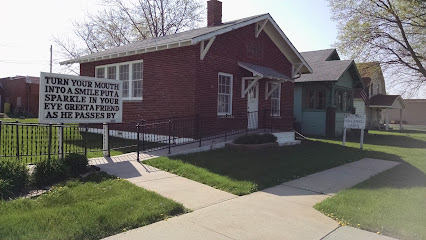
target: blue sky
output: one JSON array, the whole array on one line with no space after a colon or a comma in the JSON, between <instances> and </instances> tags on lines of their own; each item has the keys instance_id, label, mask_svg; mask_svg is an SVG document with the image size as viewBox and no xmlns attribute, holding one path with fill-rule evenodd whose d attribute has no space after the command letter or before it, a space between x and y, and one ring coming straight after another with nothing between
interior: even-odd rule
<instances>
[{"instance_id":1,"label":"blue sky","mask_svg":"<svg viewBox=\"0 0 426 240\"><path fill-rule=\"evenodd\" d=\"M38 76L41 71L49 71L50 47L53 35L69 35L73 20L81 20L86 12L98 10L98 0L41 0L37 1L29 0L12 1L8 0L0 0L0 30L2 37L0 41L0 77L5 77L19 75L27 75ZM232 20L265 13L270 13L275 20L299 51L306 51L330 48L336 38L336 28L335 23L331 21L327 0L223 0L223 21ZM57 62L61 60L57 53L58 48L54 45L54 62L53 71L59 71L60 67Z\"/></svg>"}]
</instances>

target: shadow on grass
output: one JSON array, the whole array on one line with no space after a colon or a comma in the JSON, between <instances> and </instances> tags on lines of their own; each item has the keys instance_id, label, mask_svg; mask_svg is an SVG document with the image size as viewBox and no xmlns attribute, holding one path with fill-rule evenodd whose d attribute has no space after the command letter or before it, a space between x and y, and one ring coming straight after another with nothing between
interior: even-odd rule
<instances>
[{"instance_id":1,"label":"shadow on grass","mask_svg":"<svg viewBox=\"0 0 426 240\"><path fill-rule=\"evenodd\" d=\"M367 151L319 141L304 141L301 145L282 147L275 150L253 151L241 151L222 149L209 152L177 156L173 157L174 158L198 167L204 168L211 172L229 177L236 180L249 181L257 184L259 190L315 173L368 157L372 158L399 161L403 161L400 157L392 154L374 151Z\"/></svg>"},{"instance_id":2,"label":"shadow on grass","mask_svg":"<svg viewBox=\"0 0 426 240\"><path fill-rule=\"evenodd\" d=\"M371 133L366 135L365 136L364 143L373 145L382 146L386 146L404 148L426 148L426 141L407 136L401 135L392 135L388 134L384 135L380 134ZM359 143L360 139L359 137L351 136L347 138L347 142L352 142ZM333 140L341 141L341 138L337 138ZM420 132L424 134L426 139L426 132ZM382 133L388 133L387 131Z\"/></svg>"},{"instance_id":3,"label":"shadow on grass","mask_svg":"<svg viewBox=\"0 0 426 240\"><path fill-rule=\"evenodd\" d=\"M374 189L387 188L400 189L418 187L426 187L426 177L425 173L417 168L406 162L402 162L400 165L395 167L376 176L373 181L367 181L355 187L361 189Z\"/></svg>"}]
</instances>

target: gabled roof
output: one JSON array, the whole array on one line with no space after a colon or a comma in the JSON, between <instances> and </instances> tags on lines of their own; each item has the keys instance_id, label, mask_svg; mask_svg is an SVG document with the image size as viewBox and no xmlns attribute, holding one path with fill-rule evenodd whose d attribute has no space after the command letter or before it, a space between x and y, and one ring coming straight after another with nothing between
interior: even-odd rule
<instances>
[{"instance_id":1,"label":"gabled roof","mask_svg":"<svg viewBox=\"0 0 426 240\"><path fill-rule=\"evenodd\" d=\"M369 101L369 107L376 108L392 108L401 109L405 108L405 104L404 104L403 100L400 95L376 95L372 97L371 97Z\"/></svg>"},{"instance_id":2,"label":"gabled roof","mask_svg":"<svg viewBox=\"0 0 426 240\"><path fill-rule=\"evenodd\" d=\"M379 81L381 82L380 86L383 88L381 89L383 93L386 93L386 88L385 81L381 67L379 62L368 62L366 63L358 63L356 64L359 72L362 78L368 78L371 80L368 82L364 82L364 87L369 87L370 84L375 81Z\"/></svg>"},{"instance_id":3,"label":"gabled roof","mask_svg":"<svg viewBox=\"0 0 426 240\"><path fill-rule=\"evenodd\" d=\"M313 73L308 74L304 74L299 78L294 81L297 82L311 82L334 81L338 81L341 76L350 68L355 67L354 60L330 60L331 58L334 59L339 58L335 49L327 49L325 50L303 52L301 53L303 57L313 69Z\"/></svg>"},{"instance_id":4,"label":"gabled roof","mask_svg":"<svg viewBox=\"0 0 426 240\"><path fill-rule=\"evenodd\" d=\"M312 72L311 68L296 49L270 15L269 13L261 15L245 18L228 22L218 26L200 28L183 32L156 38L151 38L144 40L131 43L110 49L95 53L72 59L65 61L59 63L62 65L76 63L90 62L116 58L156 51L199 44L202 41L208 40L219 35L259 22L267 20L266 24L263 29L270 37L281 51L292 64L304 64L301 70L303 73L308 72Z\"/></svg>"},{"instance_id":5,"label":"gabled roof","mask_svg":"<svg viewBox=\"0 0 426 240\"><path fill-rule=\"evenodd\" d=\"M327 61L332 60L340 60L340 58L338 57L336 49L323 49L325 50L320 50L303 52L301 53L303 57L304 57L306 61L311 62ZM334 55L332 54L336 54L337 55L337 59L329 59Z\"/></svg>"},{"instance_id":6,"label":"gabled roof","mask_svg":"<svg viewBox=\"0 0 426 240\"><path fill-rule=\"evenodd\" d=\"M238 65L243 68L253 73L253 75L258 77L271 79L276 80L290 80L290 77L275 70L270 68L256 65L242 62L239 62Z\"/></svg>"}]
</instances>

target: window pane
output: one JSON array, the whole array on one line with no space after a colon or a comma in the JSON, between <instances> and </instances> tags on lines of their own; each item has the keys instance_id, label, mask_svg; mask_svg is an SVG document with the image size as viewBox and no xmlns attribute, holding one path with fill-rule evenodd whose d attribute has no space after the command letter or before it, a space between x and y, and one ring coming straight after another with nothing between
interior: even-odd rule
<instances>
[{"instance_id":1,"label":"window pane","mask_svg":"<svg viewBox=\"0 0 426 240\"><path fill-rule=\"evenodd\" d=\"M134 63L132 67L132 74L133 80L142 80L143 78L143 63L141 62L139 63Z\"/></svg>"},{"instance_id":2,"label":"window pane","mask_svg":"<svg viewBox=\"0 0 426 240\"><path fill-rule=\"evenodd\" d=\"M129 65L120 65L119 68L119 80L125 81L129 80Z\"/></svg>"},{"instance_id":3,"label":"window pane","mask_svg":"<svg viewBox=\"0 0 426 240\"><path fill-rule=\"evenodd\" d=\"M315 93L314 89L309 89L308 94L308 108L310 109L314 109L315 107Z\"/></svg>"},{"instance_id":4,"label":"window pane","mask_svg":"<svg viewBox=\"0 0 426 240\"><path fill-rule=\"evenodd\" d=\"M318 89L317 96L317 101L316 99L317 103L316 103L317 105L317 109L325 109L326 99L326 94L325 90L321 89L319 91Z\"/></svg>"},{"instance_id":5,"label":"window pane","mask_svg":"<svg viewBox=\"0 0 426 240\"><path fill-rule=\"evenodd\" d=\"M113 67L108 67L107 70L108 74L107 72L107 78L110 79L114 79L115 81L116 77L116 66L111 66Z\"/></svg>"},{"instance_id":6,"label":"window pane","mask_svg":"<svg viewBox=\"0 0 426 240\"><path fill-rule=\"evenodd\" d=\"M123 83L123 98L128 98L129 96L129 83L130 82L126 81L124 82Z\"/></svg>"},{"instance_id":7,"label":"window pane","mask_svg":"<svg viewBox=\"0 0 426 240\"><path fill-rule=\"evenodd\" d=\"M132 90L133 92L132 97L142 97L142 80L138 80L140 81L133 81L133 90Z\"/></svg>"},{"instance_id":8,"label":"window pane","mask_svg":"<svg viewBox=\"0 0 426 240\"><path fill-rule=\"evenodd\" d=\"M105 68L97 68L96 73L96 77L99 78L105 78Z\"/></svg>"}]
</instances>

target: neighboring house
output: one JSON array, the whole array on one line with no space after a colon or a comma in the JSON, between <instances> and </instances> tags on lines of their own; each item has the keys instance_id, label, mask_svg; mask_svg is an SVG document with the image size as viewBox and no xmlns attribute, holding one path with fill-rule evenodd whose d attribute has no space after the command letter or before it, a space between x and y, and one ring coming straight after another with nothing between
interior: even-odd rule
<instances>
[{"instance_id":1,"label":"neighboring house","mask_svg":"<svg viewBox=\"0 0 426 240\"><path fill-rule=\"evenodd\" d=\"M404 124L415 125L426 125L426 99L405 99L404 102L405 108L403 111L402 117L402 121ZM397 109L391 109L389 115L389 119L391 123L400 123L401 119L400 118L400 111Z\"/></svg>"},{"instance_id":2,"label":"neighboring house","mask_svg":"<svg viewBox=\"0 0 426 240\"><path fill-rule=\"evenodd\" d=\"M404 107L404 102L401 96L397 95L387 95L385 81L379 62L370 62L368 63L358 63L357 66L362 78L362 85L359 85L355 90L354 106L355 106L357 114L366 114L367 129L380 128L386 121L386 113L388 109L399 109L401 114Z\"/></svg>"},{"instance_id":3,"label":"neighboring house","mask_svg":"<svg viewBox=\"0 0 426 240\"><path fill-rule=\"evenodd\" d=\"M360 84L360 77L355 64L353 60L341 60L335 48L301 53L303 57L313 69L313 73L309 74L304 74L299 78L295 80L296 88L295 86L294 103L295 103L294 112L295 121L303 134L332 137L341 135L343 131L344 113L353 113L353 90L355 86Z\"/></svg>"},{"instance_id":4,"label":"neighboring house","mask_svg":"<svg viewBox=\"0 0 426 240\"><path fill-rule=\"evenodd\" d=\"M292 79L300 72L305 73L313 71L269 14L250 17L229 22L222 24L222 2L211 0L208 4L208 26L206 27L162 37L144 40L63 62L60 64L80 63L80 75L85 76L92 76L123 81L124 93L123 122L159 119L198 115L204 118L209 117L211 121L207 124L213 128L214 124L224 118L232 118L238 114L259 113L246 121L250 129L263 125L262 113L267 112L267 116L273 116L274 128L286 131L293 131L293 102L294 84Z\"/></svg>"},{"instance_id":5,"label":"neighboring house","mask_svg":"<svg viewBox=\"0 0 426 240\"><path fill-rule=\"evenodd\" d=\"M0 108L3 113L5 103L10 103L10 111L13 113L25 114L24 115L33 117L38 115L39 103L39 77L20 76L13 77L1 78L0 81L3 91L0 98L1 99Z\"/></svg>"}]
</instances>

